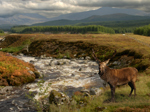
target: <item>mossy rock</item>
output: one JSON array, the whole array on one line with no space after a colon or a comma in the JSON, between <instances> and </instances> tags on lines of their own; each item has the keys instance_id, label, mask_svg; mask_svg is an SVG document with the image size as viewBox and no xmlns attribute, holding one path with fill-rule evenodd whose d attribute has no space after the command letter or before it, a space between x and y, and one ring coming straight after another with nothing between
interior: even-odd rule
<instances>
[{"instance_id":1,"label":"mossy rock","mask_svg":"<svg viewBox=\"0 0 150 112\"><path fill-rule=\"evenodd\" d=\"M76 102L79 107L81 107L86 106L89 102L91 97L90 94L85 92L86 93L83 92L78 91L74 92L74 95L72 97L72 99Z\"/></svg>"},{"instance_id":2,"label":"mossy rock","mask_svg":"<svg viewBox=\"0 0 150 112\"><path fill-rule=\"evenodd\" d=\"M57 105L64 104L65 103L69 103L69 98L64 94L55 90L52 90L50 93L49 99L49 103L52 104L53 103Z\"/></svg>"},{"instance_id":3,"label":"mossy rock","mask_svg":"<svg viewBox=\"0 0 150 112\"><path fill-rule=\"evenodd\" d=\"M34 71L35 77L38 78L40 77L40 73L38 71Z\"/></svg>"}]
</instances>

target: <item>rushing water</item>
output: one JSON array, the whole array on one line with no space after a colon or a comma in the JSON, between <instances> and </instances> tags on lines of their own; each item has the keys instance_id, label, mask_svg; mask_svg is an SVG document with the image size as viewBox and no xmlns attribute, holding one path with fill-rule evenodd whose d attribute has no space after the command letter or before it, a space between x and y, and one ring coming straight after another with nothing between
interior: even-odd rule
<instances>
[{"instance_id":1,"label":"rushing water","mask_svg":"<svg viewBox=\"0 0 150 112\"><path fill-rule=\"evenodd\" d=\"M32 91L35 95L34 99L40 99L41 97L49 94L51 90L56 90L61 92L65 92L69 97L71 97L75 91L79 91L81 90L88 89L87 90L94 87L98 88L103 87L104 82L100 78L97 73L98 73L98 67L96 62L90 60L74 59L56 59L50 58L40 59L42 58L29 57L23 55L19 56L15 56L18 58L25 61L26 62L32 63L39 72L42 78L37 78L34 82L26 84L20 87L15 87L9 86L11 87L6 87L0 90L0 112L27 112L25 111L32 112L36 112L35 108L30 104L30 100L25 96L28 91ZM45 93L43 94L38 94L43 92L45 91Z\"/></svg>"},{"instance_id":2,"label":"rushing water","mask_svg":"<svg viewBox=\"0 0 150 112\"><path fill-rule=\"evenodd\" d=\"M103 87L103 83L104 83L100 78L97 73L98 73L98 69L97 64L96 62L90 60L72 59L55 59L51 58L39 59L34 57L18 56L19 59L32 63L39 72L43 77L42 80L44 80L43 87L42 86L43 92L45 89L49 89L47 90L50 91L53 89L67 92L66 90L70 91L71 90L75 90L80 88L82 89L86 88L87 89L93 87ZM30 88L29 91L35 91L39 92L40 91L38 86L37 85L37 81L26 85L26 87ZM40 96L36 96L37 100L39 97ZM73 94L67 94L70 96ZM36 79L39 80L41 79ZM52 85L49 85L50 84Z\"/></svg>"}]
</instances>

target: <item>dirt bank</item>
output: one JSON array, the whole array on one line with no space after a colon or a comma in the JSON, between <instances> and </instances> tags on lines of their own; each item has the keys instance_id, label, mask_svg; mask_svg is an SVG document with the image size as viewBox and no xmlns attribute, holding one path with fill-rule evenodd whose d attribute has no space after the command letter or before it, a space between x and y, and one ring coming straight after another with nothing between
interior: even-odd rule
<instances>
[{"instance_id":1,"label":"dirt bank","mask_svg":"<svg viewBox=\"0 0 150 112\"><path fill-rule=\"evenodd\" d=\"M23 53L23 54L32 56L44 58L45 57L64 58L80 58L84 59L88 57L90 57L92 60L92 49L94 49L98 58L103 61L111 57L115 50L117 50L117 48L111 46L105 46L104 42L101 44L94 44L89 42L81 41L70 41L66 39L65 41L63 40L51 38L41 37L36 38L32 36L32 37L28 35L9 35L11 36L7 36L3 42L1 43L0 47L6 49L6 52L9 52L9 49L13 49L14 50L10 52L13 52L15 54ZM119 65L110 65L112 66L116 66L116 68L120 68L128 66L132 66L137 68L140 72L141 71L147 70L149 74L149 69L147 69L149 66L149 60L148 62L146 58L143 58L143 55L133 50L127 49L117 52L116 56L110 61L118 61L117 64Z\"/></svg>"}]
</instances>

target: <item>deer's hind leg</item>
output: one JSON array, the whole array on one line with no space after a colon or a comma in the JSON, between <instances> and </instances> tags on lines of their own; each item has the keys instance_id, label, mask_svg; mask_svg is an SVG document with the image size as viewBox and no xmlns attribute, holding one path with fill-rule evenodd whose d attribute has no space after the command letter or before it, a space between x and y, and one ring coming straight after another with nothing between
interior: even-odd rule
<instances>
[{"instance_id":1,"label":"deer's hind leg","mask_svg":"<svg viewBox=\"0 0 150 112\"><path fill-rule=\"evenodd\" d=\"M134 96L136 96L136 90L135 83L132 81L127 84L131 87L131 93L130 91L129 97L130 97L133 91L134 88Z\"/></svg>"},{"instance_id":2,"label":"deer's hind leg","mask_svg":"<svg viewBox=\"0 0 150 112\"><path fill-rule=\"evenodd\" d=\"M134 96L136 96L136 89L135 82L132 81L133 86L134 90Z\"/></svg>"},{"instance_id":3,"label":"deer's hind leg","mask_svg":"<svg viewBox=\"0 0 150 112\"><path fill-rule=\"evenodd\" d=\"M131 93L130 91L129 97L130 97L132 93L134 88L132 82L129 82L128 84L131 88Z\"/></svg>"}]
</instances>

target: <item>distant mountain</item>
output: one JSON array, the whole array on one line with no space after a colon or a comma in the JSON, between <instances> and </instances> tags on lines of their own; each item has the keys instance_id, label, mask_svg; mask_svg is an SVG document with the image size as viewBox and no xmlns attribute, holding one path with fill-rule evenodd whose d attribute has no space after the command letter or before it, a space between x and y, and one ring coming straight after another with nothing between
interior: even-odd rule
<instances>
[{"instance_id":1,"label":"distant mountain","mask_svg":"<svg viewBox=\"0 0 150 112\"><path fill-rule=\"evenodd\" d=\"M3 29L9 29L13 26L22 25L29 25L37 23L39 23L43 22L48 21L48 18L45 17L41 15L33 13L25 13L23 14L17 14L11 17L5 18L0 18L0 28Z\"/></svg>"},{"instance_id":2,"label":"distant mountain","mask_svg":"<svg viewBox=\"0 0 150 112\"><path fill-rule=\"evenodd\" d=\"M36 23L44 22L48 20L47 18L38 14L31 14L25 13L27 14L18 14L11 17L5 19L5 21L11 23L11 24L22 25L28 25Z\"/></svg>"},{"instance_id":3,"label":"distant mountain","mask_svg":"<svg viewBox=\"0 0 150 112\"><path fill-rule=\"evenodd\" d=\"M126 9L116 8L104 7L96 10L87 11L76 13L64 14L57 17L51 18L46 18L46 17L35 13L31 13L17 14L11 17L4 18L0 18L0 28L4 28L2 27L5 26L5 28L9 28L9 26L11 27L15 25L33 25L31 24L38 25L71 25L88 22L103 21L114 21L132 20L136 19L135 20L139 19L140 20L145 18L149 18L147 17L150 16L150 13L147 13L143 11L132 9ZM145 17L142 17L143 16Z\"/></svg>"},{"instance_id":4,"label":"distant mountain","mask_svg":"<svg viewBox=\"0 0 150 112\"><path fill-rule=\"evenodd\" d=\"M31 25L32 26L54 26L59 25L57 26L68 25L73 25L78 23L80 21L76 20L70 20L62 19L60 20L51 21L40 23L39 23Z\"/></svg>"},{"instance_id":5,"label":"distant mountain","mask_svg":"<svg viewBox=\"0 0 150 112\"><path fill-rule=\"evenodd\" d=\"M0 18L0 25L5 24L10 24L10 23L6 21L2 18Z\"/></svg>"},{"instance_id":6,"label":"distant mountain","mask_svg":"<svg viewBox=\"0 0 150 112\"><path fill-rule=\"evenodd\" d=\"M63 25L72 25L84 23L93 22L108 21L124 21L139 20L145 20L150 19L150 16L137 16L119 13L118 14L104 15L102 16L96 15L80 20L68 20L64 19L52 21L45 22L43 23L34 24L31 26L55 26L60 25L58 26Z\"/></svg>"},{"instance_id":7,"label":"distant mountain","mask_svg":"<svg viewBox=\"0 0 150 112\"><path fill-rule=\"evenodd\" d=\"M8 24L2 24L1 26L0 24L0 29L4 30L8 30L7 31L14 26L16 25Z\"/></svg>"},{"instance_id":8,"label":"distant mountain","mask_svg":"<svg viewBox=\"0 0 150 112\"><path fill-rule=\"evenodd\" d=\"M141 16L131 15L120 13L115 13L117 14L103 15L104 16L95 15L82 20L84 22L88 22L103 21L122 21L135 20L139 20L150 19L150 16Z\"/></svg>"},{"instance_id":9,"label":"distant mountain","mask_svg":"<svg viewBox=\"0 0 150 112\"><path fill-rule=\"evenodd\" d=\"M7 25L5 24L18 25L28 25L32 24L37 23L48 21L48 18L45 17L41 15L32 13L33 14L29 13L25 13L23 14L17 14L11 17L5 18L0 18L0 25L5 25L3 24Z\"/></svg>"},{"instance_id":10,"label":"distant mountain","mask_svg":"<svg viewBox=\"0 0 150 112\"><path fill-rule=\"evenodd\" d=\"M5 18L0 18L0 29L8 29L12 27L13 25L10 23L6 21L5 22Z\"/></svg>"},{"instance_id":11,"label":"distant mountain","mask_svg":"<svg viewBox=\"0 0 150 112\"><path fill-rule=\"evenodd\" d=\"M103 15L107 15L119 13L127 14L131 15L146 16L150 16L150 13L147 13L143 11L134 9L129 9L115 8L107 7L104 7L100 8L96 10L87 11L83 12L76 13L66 14L61 15L57 17L51 18L49 19L50 21L55 20L65 19L72 20L78 20L87 18L94 15L98 15L102 16Z\"/></svg>"}]
</instances>

